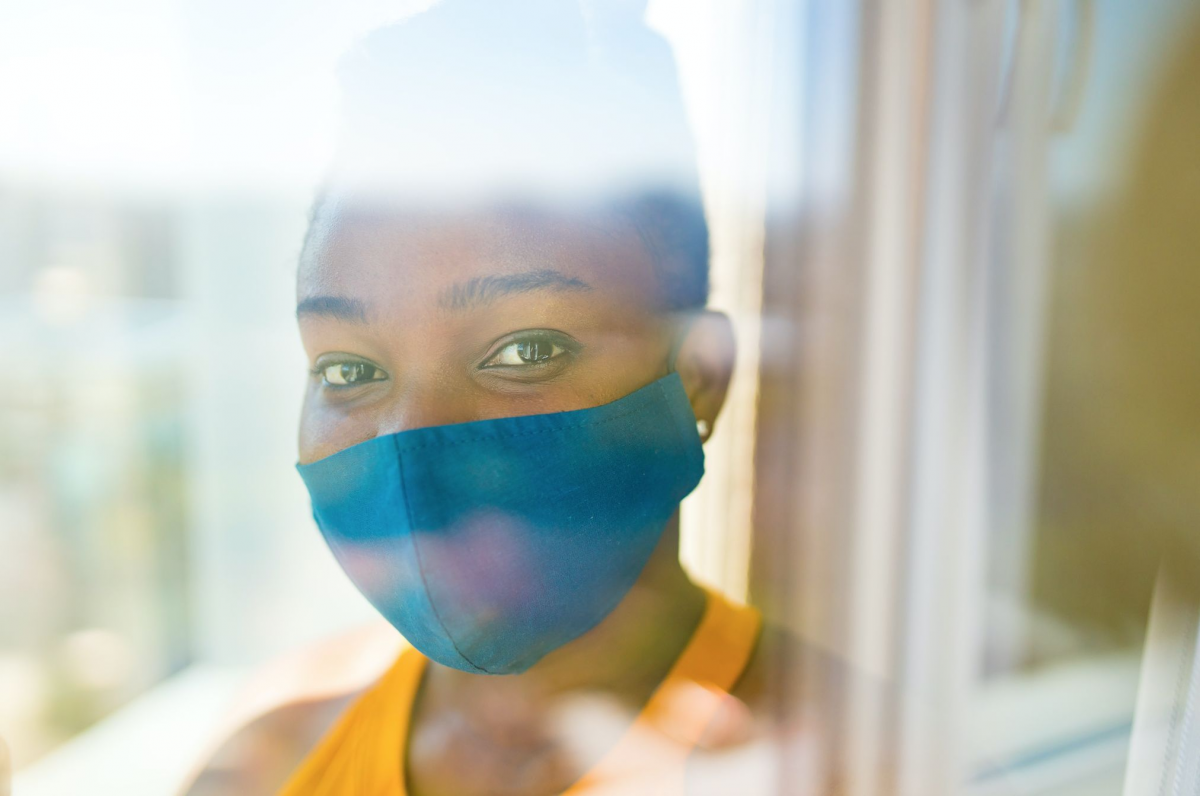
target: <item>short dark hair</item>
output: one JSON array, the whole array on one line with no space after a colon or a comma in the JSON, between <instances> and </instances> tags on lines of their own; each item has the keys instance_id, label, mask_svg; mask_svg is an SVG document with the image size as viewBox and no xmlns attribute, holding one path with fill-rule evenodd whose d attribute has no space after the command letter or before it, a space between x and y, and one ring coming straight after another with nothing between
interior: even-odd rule
<instances>
[{"instance_id":1,"label":"short dark hair","mask_svg":"<svg viewBox=\"0 0 1200 796\"><path fill-rule=\"evenodd\" d=\"M650 193L639 194L627 202L625 212L636 228L651 257L662 289L666 310L700 309L706 305L709 293L709 271L710 251L708 225L699 196L687 196L675 193Z\"/></svg>"}]
</instances>

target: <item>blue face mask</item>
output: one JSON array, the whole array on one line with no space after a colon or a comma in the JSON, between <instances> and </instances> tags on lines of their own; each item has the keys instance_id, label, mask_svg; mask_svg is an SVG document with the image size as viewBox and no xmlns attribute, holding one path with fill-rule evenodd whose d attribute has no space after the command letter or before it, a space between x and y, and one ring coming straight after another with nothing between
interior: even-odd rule
<instances>
[{"instance_id":1,"label":"blue face mask","mask_svg":"<svg viewBox=\"0 0 1200 796\"><path fill-rule=\"evenodd\" d=\"M470 672L504 674L523 672L546 654L589 631L616 607L638 578L679 502L695 488L703 473L703 453L693 413L678 375L673 373L612 403L578 411L496 419L411 430L368 440L298 469L311 495L315 519L337 559L360 591L418 650L439 663Z\"/></svg>"}]
</instances>

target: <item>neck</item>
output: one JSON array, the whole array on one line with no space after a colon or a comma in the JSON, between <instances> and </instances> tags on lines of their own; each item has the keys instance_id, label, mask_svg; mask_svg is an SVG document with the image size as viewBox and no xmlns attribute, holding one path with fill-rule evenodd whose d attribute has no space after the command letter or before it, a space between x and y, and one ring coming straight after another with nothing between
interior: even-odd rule
<instances>
[{"instance_id":1,"label":"neck","mask_svg":"<svg viewBox=\"0 0 1200 796\"><path fill-rule=\"evenodd\" d=\"M617 607L592 630L549 654L523 674L500 677L470 674L434 665L445 678L489 678L528 693L549 696L572 691L603 691L636 701L644 700L665 676L690 639L704 612L706 597L704 591L690 580L678 560L679 538L677 513L665 529L655 550L636 583Z\"/></svg>"}]
</instances>

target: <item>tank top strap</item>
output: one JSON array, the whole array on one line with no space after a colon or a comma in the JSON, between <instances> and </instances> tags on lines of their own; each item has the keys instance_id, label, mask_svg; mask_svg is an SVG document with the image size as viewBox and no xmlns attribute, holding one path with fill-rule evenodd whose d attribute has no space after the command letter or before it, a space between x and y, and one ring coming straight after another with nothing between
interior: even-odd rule
<instances>
[{"instance_id":1,"label":"tank top strap","mask_svg":"<svg viewBox=\"0 0 1200 796\"><path fill-rule=\"evenodd\" d=\"M389 670L344 713L279 792L279 796L404 796L403 757L415 697L427 659L414 648L406 647Z\"/></svg>"}]
</instances>

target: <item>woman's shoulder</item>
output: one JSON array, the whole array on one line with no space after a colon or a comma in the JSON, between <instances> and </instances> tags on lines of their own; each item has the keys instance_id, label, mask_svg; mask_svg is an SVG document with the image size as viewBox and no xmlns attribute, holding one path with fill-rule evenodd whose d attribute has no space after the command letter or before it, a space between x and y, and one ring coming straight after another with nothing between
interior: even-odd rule
<instances>
[{"instance_id":1,"label":"woman's shoulder","mask_svg":"<svg viewBox=\"0 0 1200 796\"><path fill-rule=\"evenodd\" d=\"M333 636L272 660L252 673L180 793L190 796L254 794L276 791L354 701L382 676L407 646L391 625L381 622Z\"/></svg>"}]
</instances>

